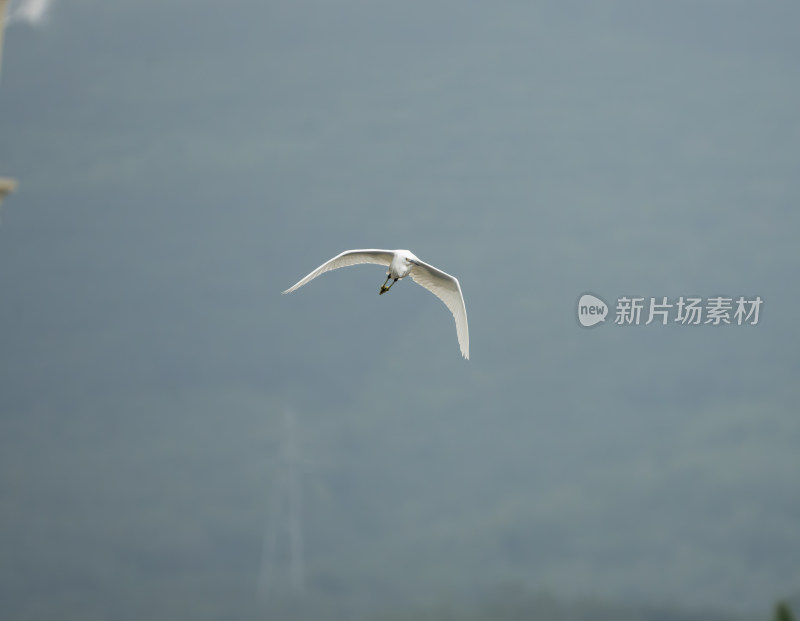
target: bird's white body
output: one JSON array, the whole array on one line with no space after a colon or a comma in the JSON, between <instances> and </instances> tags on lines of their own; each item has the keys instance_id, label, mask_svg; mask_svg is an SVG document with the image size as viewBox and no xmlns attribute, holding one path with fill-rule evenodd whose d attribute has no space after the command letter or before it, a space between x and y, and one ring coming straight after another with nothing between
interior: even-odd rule
<instances>
[{"instance_id":1,"label":"bird's white body","mask_svg":"<svg viewBox=\"0 0 800 621\"><path fill-rule=\"evenodd\" d=\"M407 250L395 250L387 274L391 276L394 279L400 279L409 274L415 262L419 263L419 259L414 254Z\"/></svg>"},{"instance_id":2,"label":"bird's white body","mask_svg":"<svg viewBox=\"0 0 800 621\"><path fill-rule=\"evenodd\" d=\"M401 249L395 250L364 249L346 251L331 259L310 273L283 293L289 293L301 287L323 273L342 267L365 263L372 263L388 266L387 279L381 287L380 294L387 292L395 282L410 275L413 280L436 295L448 308L454 316L461 353L465 358L469 360L469 337L466 310L459 282L456 278L422 261L409 251ZM392 282L387 288L386 284L391 278Z\"/></svg>"}]
</instances>

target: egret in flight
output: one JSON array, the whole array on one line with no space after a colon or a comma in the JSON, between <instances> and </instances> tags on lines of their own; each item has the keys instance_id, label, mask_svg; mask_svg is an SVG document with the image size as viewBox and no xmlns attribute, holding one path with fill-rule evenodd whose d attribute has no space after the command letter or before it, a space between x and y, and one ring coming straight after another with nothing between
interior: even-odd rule
<instances>
[{"instance_id":1,"label":"egret in flight","mask_svg":"<svg viewBox=\"0 0 800 621\"><path fill-rule=\"evenodd\" d=\"M414 281L434 294L448 307L455 319L458 340L462 356L469 360L469 336L466 309L459 282L456 278L435 267L424 262L407 250L360 249L345 251L321 265L283 293L291 293L323 273L343 267L366 263L371 263L388 266L387 279L380 288L379 295L386 293L399 280L409 275Z\"/></svg>"}]
</instances>

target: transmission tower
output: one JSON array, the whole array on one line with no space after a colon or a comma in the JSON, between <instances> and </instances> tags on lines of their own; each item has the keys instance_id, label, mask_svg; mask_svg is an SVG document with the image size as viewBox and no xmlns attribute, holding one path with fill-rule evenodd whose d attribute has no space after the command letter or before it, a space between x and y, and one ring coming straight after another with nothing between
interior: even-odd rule
<instances>
[{"instance_id":1,"label":"transmission tower","mask_svg":"<svg viewBox=\"0 0 800 621\"><path fill-rule=\"evenodd\" d=\"M263 597L268 595L276 585L288 576L288 584L291 591L296 594L302 593L305 588L304 542L303 529L301 477L300 469L309 464L300 458L300 452L297 442L297 424L294 412L287 409L284 414L283 436L281 443L281 453L276 469L270 505L270 514L263 541L261 568L259 579L259 591ZM279 558L281 540L286 542L286 560L282 562Z\"/></svg>"}]
</instances>

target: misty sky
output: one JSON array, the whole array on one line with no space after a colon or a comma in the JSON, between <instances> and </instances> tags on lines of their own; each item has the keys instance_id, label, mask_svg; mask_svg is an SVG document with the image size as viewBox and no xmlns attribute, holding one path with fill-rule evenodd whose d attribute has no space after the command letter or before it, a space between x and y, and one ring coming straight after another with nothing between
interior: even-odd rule
<instances>
[{"instance_id":1,"label":"misty sky","mask_svg":"<svg viewBox=\"0 0 800 621\"><path fill-rule=\"evenodd\" d=\"M53 0L10 4L0 85L0 176L17 178L20 188L4 200L0 233L0 597L11 616L73 602L76 615L102 615L145 597L144 616L171 610L165 600L223 602L232 592L249 602L266 562L262 539L271 522L281 521L278 479L284 412L295 411L311 473L303 475L306 587L310 594L370 606L518 584L568 597L596 596L747 612L768 609L777 598L798 596L800 546L798 376L800 93L797 4L734 2L258 2ZM460 279L469 314L471 361L460 359L452 317L438 300L408 280L377 296L384 270L364 265L326 274L288 297L279 293L342 249L405 248ZM622 296L763 298L759 325L613 325L614 304ZM605 324L584 330L576 319L576 300L589 291L608 302L611 314Z\"/></svg>"}]
</instances>

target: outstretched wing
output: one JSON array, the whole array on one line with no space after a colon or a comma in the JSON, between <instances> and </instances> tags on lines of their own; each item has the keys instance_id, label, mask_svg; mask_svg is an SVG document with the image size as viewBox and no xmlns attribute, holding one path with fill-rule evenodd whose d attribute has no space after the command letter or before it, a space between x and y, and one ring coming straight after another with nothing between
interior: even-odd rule
<instances>
[{"instance_id":1,"label":"outstretched wing","mask_svg":"<svg viewBox=\"0 0 800 621\"><path fill-rule=\"evenodd\" d=\"M416 259L409 277L441 299L452 313L455 319L458 340L461 352L465 358L469 360L469 337L467 317L464 301L459 282L456 278L434 267Z\"/></svg>"},{"instance_id":2,"label":"outstretched wing","mask_svg":"<svg viewBox=\"0 0 800 621\"><path fill-rule=\"evenodd\" d=\"M366 263L371 263L390 266L394 253L388 250L372 249L361 249L359 250L351 250L345 251L331 259L310 273L290 288L282 292L284 294L289 293L301 287L323 273L343 267Z\"/></svg>"}]
</instances>

